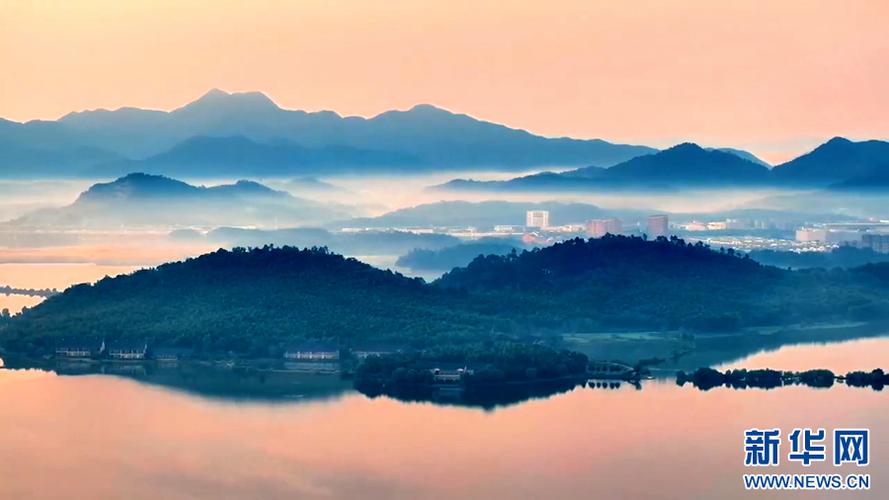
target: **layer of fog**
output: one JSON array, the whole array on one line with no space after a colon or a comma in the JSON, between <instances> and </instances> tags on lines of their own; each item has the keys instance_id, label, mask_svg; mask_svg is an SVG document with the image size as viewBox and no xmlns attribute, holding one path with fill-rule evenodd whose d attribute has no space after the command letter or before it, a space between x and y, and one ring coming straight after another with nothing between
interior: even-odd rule
<instances>
[{"instance_id":1,"label":"layer of fog","mask_svg":"<svg viewBox=\"0 0 889 500\"><path fill-rule=\"evenodd\" d=\"M440 174L385 176L338 176L288 179L276 178L257 178L251 179L299 198L350 207L355 215L377 216L394 210L442 201L457 200L473 201L500 200L524 203L551 201L586 203L610 210L632 210L644 213L667 212L675 214L719 214L735 210L762 209L818 214L828 218L812 220L828 222L831 215L864 218L889 219L889 204L883 195L864 196L814 191L784 191L775 189L691 190L665 192L573 193L516 193L448 192L429 188L455 178L455 173ZM169 236L174 227L130 227L122 226L100 229L65 230L17 228L12 229L1 222L20 217L37 209L64 207L74 202L80 193L96 182L107 182L114 179L75 180L0 181L0 263L99 263L105 265L144 266L182 259L236 243L208 238L176 239ZM364 247L356 247L353 253L344 245L336 248L384 267L394 267L394 261L404 249L400 246L393 253L377 252L368 255ZM266 229L304 226L296 217L285 220L261 220L255 227ZM475 172L462 176L482 180L499 180L515 177L515 173L491 172ZM234 182L238 179L184 179L180 180L196 185L214 185ZM348 220L326 225L328 231L335 233L338 227L348 227ZM218 226L238 225L227 223L225 211L221 211ZM194 228L202 235L209 234L215 227ZM0 269L0 284L4 283L3 269ZM579 220L559 222L583 223Z\"/></svg>"}]
</instances>

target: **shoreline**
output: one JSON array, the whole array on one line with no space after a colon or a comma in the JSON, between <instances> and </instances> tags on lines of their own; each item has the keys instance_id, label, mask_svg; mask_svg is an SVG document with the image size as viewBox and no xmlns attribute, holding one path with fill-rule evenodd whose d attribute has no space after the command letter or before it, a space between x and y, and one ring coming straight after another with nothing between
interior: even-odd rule
<instances>
[{"instance_id":1,"label":"shoreline","mask_svg":"<svg viewBox=\"0 0 889 500\"><path fill-rule=\"evenodd\" d=\"M336 370L318 370L319 361L297 361L278 358L201 357L195 356L174 360L148 358L135 360L121 359L42 356L38 358L8 351L0 347L1 368L45 369L51 370L59 364L84 367L119 366L135 365L156 366L188 365L254 371L262 373L351 373L359 363L353 360L326 361L320 364L336 366ZM889 335L889 320L868 322L828 322L758 327L730 333L700 333L693 336L695 346L686 352L680 353L680 357L692 357L696 354L704 354L706 349L714 347L716 343L755 340L765 340L769 341L751 347L753 352L764 352L790 345L823 342L838 342ZM605 343L613 342L640 344L662 342L676 339L681 333L677 331L657 332L660 336L649 335L655 331L632 331L565 334L569 338L580 336L601 340ZM676 369L669 362L667 366L647 366L659 378L666 373L675 373ZM729 363L746 357L749 353L738 356L731 356L712 363L700 364L696 366L713 366ZM563 346L567 350L584 353L568 339ZM629 365L638 360L619 360ZM638 335L647 335L643 339ZM305 363L303 367L297 365Z\"/></svg>"}]
</instances>

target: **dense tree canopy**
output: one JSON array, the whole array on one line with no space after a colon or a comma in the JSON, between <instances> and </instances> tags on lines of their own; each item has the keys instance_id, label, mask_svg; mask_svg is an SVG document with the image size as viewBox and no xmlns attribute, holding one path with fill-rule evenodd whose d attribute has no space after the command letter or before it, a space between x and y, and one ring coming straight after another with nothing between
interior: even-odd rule
<instances>
[{"instance_id":1,"label":"dense tree canopy","mask_svg":"<svg viewBox=\"0 0 889 500\"><path fill-rule=\"evenodd\" d=\"M423 248L417 248L398 258L396 265L416 270L446 271L457 267L466 265L479 255L502 255L518 249L522 243L511 241L485 241L455 245L436 250Z\"/></svg>"},{"instance_id":2,"label":"dense tree canopy","mask_svg":"<svg viewBox=\"0 0 889 500\"><path fill-rule=\"evenodd\" d=\"M265 248L222 250L196 258L100 281L93 285L77 285L17 317L4 336L8 347L21 350L50 348L53 338L76 336L108 339L125 338L148 339L158 344L190 346L202 352L237 352L261 356L274 355L290 341L300 339L327 339L346 343L368 339L410 341L423 344L447 338L452 342L479 332L487 322L478 320L460 308L448 305L455 300L463 301L458 294L434 289L418 279L412 279L328 252L324 249Z\"/></svg>"},{"instance_id":3,"label":"dense tree canopy","mask_svg":"<svg viewBox=\"0 0 889 500\"><path fill-rule=\"evenodd\" d=\"M830 318L875 319L889 312L889 280L879 278L889 274L889 264L875 264L847 271L815 269L794 272L763 265L732 249L715 251L701 243L691 244L675 237L646 241L641 238L608 235L599 239L576 239L529 251L478 257L466 267L452 270L435 283L442 288L463 290L474 295L477 309L490 303L507 304L523 319L541 325L557 323L574 330L587 330L603 327L658 327L671 329L681 327L703 330L731 330L738 327L824 320Z\"/></svg>"},{"instance_id":4,"label":"dense tree canopy","mask_svg":"<svg viewBox=\"0 0 889 500\"><path fill-rule=\"evenodd\" d=\"M889 306L889 264L876 264L850 269L789 271L762 265L731 250L714 251L701 244L692 245L678 239L648 241L635 237L607 236L601 239L571 240L542 249L478 257L466 267L454 269L432 285L315 248L302 250L289 247L221 250L196 258L70 288L1 325L0 340L7 349L33 353L47 352L58 338L75 336L96 339L145 339L157 345L189 346L204 354L231 353L252 357L279 356L284 346L293 340L324 339L345 346L368 341L398 343L416 347L458 345L498 338L517 339L526 335L624 328L650 328L722 331L748 326L842 319L868 320L886 317Z\"/></svg>"}]
</instances>

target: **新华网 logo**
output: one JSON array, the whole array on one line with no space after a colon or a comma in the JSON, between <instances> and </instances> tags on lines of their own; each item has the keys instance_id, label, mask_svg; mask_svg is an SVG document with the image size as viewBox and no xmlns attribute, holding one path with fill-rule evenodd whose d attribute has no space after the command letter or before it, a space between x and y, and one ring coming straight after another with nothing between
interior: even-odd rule
<instances>
[{"instance_id":1,"label":"\u65b0\u534e\u7f51 logo","mask_svg":"<svg viewBox=\"0 0 889 500\"><path fill-rule=\"evenodd\" d=\"M748 467L774 467L781 464L782 456L785 456L788 463L809 467L814 463L827 462L829 458L835 468L851 463L860 467L870 465L870 429L837 428L833 430L829 440L827 431L822 428L794 428L786 437L788 445L786 455L782 455L782 431L776 428L768 429L753 428L744 431L744 465ZM870 474L850 474L845 475L837 474L745 474L743 479L746 489L790 490L863 490L870 489Z\"/></svg>"}]
</instances>

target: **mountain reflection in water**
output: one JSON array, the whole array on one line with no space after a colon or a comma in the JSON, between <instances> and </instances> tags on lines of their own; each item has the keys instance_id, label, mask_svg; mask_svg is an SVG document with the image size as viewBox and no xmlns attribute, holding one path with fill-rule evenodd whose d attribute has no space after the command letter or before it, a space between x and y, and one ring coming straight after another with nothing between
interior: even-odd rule
<instances>
[{"instance_id":1,"label":"mountain reflection in water","mask_svg":"<svg viewBox=\"0 0 889 500\"><path fill-rule=\"evenodd\" d=\"M874 459L867 471L875 478L889 476L889 462L878 459L889 446L889 416L885 411L887 393L838 385L827 391L795 386L769 391L716 388L706 392L678 387L673 380L643 381L641 392L626 383L617 388L579 387L553 396L489 410L418 402L406 403L385 397L370 399L347 389L331 399L281 399L270 401L198 396L131 377L63 376L40 370L0 370L0 483L7 498L369 498L744 498L743 431L751 427L781 428L857 426L871 428ZM782 351L762 354L770 366L799 370L823 366L839 371L867 367L869 359L888 359L889 338L835 344L793 347L795 367ZM803 470L783 461L774 473L836 473L831 464L817 464ZM820 365L822 352L840 348L850 366ZM813 498L812 492L786 492L781 498ZM737 362L737 366L758 367L757 356ZM227 379L219 385L235 385L243 383ZM771 362L783 358L783 367Z\"/></svg>"},{"instance_id":2,"label":"mountain reflection in water","mask_svg":"<svg viewBox=\"0 0 889 500\"><path fill-rule=\"evenodd\" d=\"M405 402L430 402L442 405L477 407L490 410L517 404L534 399L542 399L579 389L596 390L612 390L622 388L644 390L657 383L676 383L676 371L667 368L654 370L655 381L604 380L582 377L531 383L511 383L465 390L458 385L443 385L408 387L385 392L352 384L353 380L334 374L319 374L288 370L260 369L248 367L230 367L190 361L170 364L151 362L134 362L106 363L75 361L56 361L47 367L54 374L65 376L92 375L110 375L132 379L144 384L159 386L211 398L282 403L295 400L327 399L341 397L356 390L369 398L387 397ZM869 372L889 360L889 337L884 336L824 344L797 344L760 352L751 356L716 366L719 371L769 369L802 371L828 367L838 376L857 370ZM776 384L688 384L685 389L709 390L723 386L739 389L784 389L794 385L807 385L805 381L787 381ZM4 375L8 377L13 373L40 373L41 370L5 370ZM860 384L861 388L882 389L882 385ZM17 368L12 362L8 368ZM690 378L679 377L691 383Z\"/></svg>"}]
</instances>

